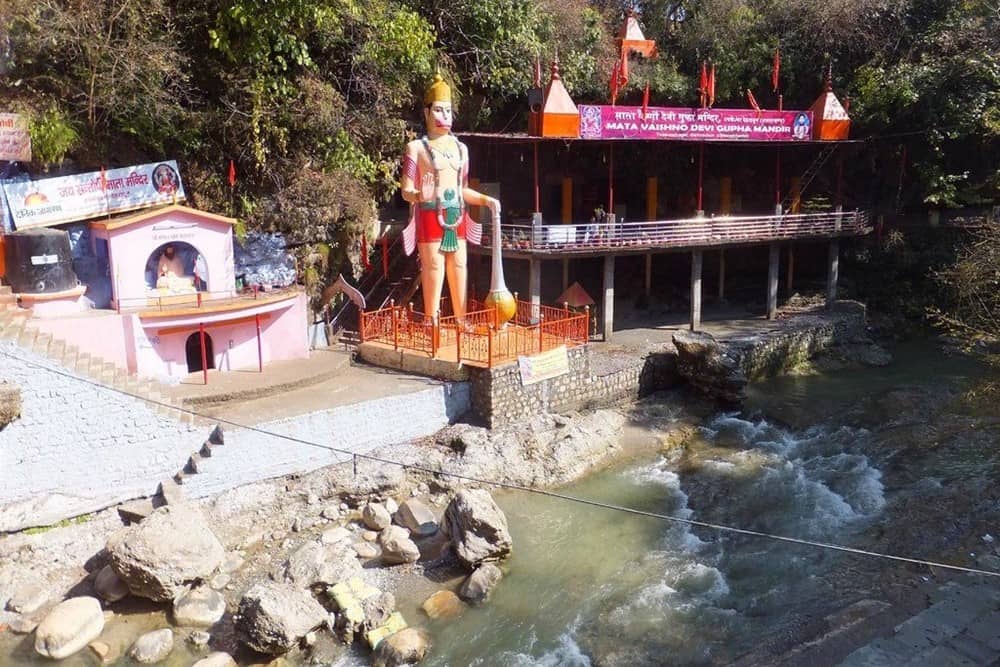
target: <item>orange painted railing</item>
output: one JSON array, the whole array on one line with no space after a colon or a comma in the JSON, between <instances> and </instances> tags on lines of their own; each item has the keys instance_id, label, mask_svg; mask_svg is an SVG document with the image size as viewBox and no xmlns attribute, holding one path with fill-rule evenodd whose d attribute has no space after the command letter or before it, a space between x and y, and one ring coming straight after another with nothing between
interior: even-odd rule
<instances>
[{"instance_id":1,"label":"orange painted railing","mask_svg":"<svg viewBox=\"0 0 1000 667\"><path fill-rule=\"evenodd\" d=\"M392 345L395 350L405 350L477 365L492 366L513 361L519 356L536 354L562 346L573 347L587 344L589 337L589 314L518 301L516 317L509 324L497 327L496 313L476 301L469 304L474 307L460 323L454 316L439 317L437 322L428 321L410 306L400 306L390 303L389 307L362 313L360 327L361 341Z\"/></svg>"}]
</instances>

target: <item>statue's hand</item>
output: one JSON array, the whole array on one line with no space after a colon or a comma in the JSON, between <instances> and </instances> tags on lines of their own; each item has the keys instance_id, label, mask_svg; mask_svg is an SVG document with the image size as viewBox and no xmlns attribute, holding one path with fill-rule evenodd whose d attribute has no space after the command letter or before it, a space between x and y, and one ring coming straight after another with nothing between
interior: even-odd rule
<instances>
[{"instance_id":1,"label":"statue's hand","mask_svg":"<svg viewBox=\"0 0 1000 667\"><path fill-rule=\"evenodd\" d=\"M501 210L501 204L499 200L495 198L491 197L485 197L485 206L489 208L494 218L499 218Z\"/></svg>"},{"instance_id":2,"label":"statue's hand","mask_svg":"<svg viewBox=\"0 0 1000 667\"><path fill-rule=\"evenodd\" d=\"M436 195L434 175L430 174L424 174L421 185L422 191L422 195L421 197L422 201L433 201Z\"/></svg>"}]
</instances>

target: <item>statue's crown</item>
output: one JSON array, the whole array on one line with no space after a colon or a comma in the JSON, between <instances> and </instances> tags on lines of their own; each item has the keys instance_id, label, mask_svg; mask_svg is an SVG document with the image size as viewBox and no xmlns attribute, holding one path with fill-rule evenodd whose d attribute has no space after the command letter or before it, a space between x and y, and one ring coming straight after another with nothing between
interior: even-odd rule
<instances>
[{"instance_id":1,"label":"statue's crown","mask_svg":"<svg viewBox=\"0 0 1000 667\"><path fill-rule=\"evenodd\" d=\"M435 102L447 102L450 104L452 101L451 89L443 79L440 74L436 74L433 82L428 88L425 93L424 100L425 104L429 105Z\"/></svg>"}]
</instances>

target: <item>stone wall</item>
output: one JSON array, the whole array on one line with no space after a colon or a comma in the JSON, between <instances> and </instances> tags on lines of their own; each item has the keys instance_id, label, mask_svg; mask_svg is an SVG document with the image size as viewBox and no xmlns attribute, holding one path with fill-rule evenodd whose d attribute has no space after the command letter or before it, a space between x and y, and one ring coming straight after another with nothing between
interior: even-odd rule
<instances>
[{"instance_id":1,"label":"stone wall","mask_svg":"<svg viewBox=\"0 0 1000 667\"><path fill-rule=\"evenodd\" d=\"M445 383L412 393L394 395L256 425L261 430L289 436L292 440L248 430L226 430L224 446L212 448L212 457L202 462L196 475L184 479L184 492L187 497L203 497L258 480L307 471L350 460L351 452L364 453L381 446L404 442L433 434L470 410L470 389L468 383ZM340 451L304 443L314 443Z\"/></svg>"},{"instance_id":2,"label":"stone wall","mask_svg":"<svg viewBox=\"0 0 1000 667\"><path fill-rule=\"evenodd\" d=\"M643 356L608 356L589 347L569 349L569 374L523 387L517 364L491 369L469 368L472 391L472 406L475 413L491 427L524 418L540 411L563 412L606 406L629 401L682 383L682 379L677 371L677 356L673 344L664 344L663 350L648 352ZM840 301L833 310L814 314L800 314L786 322L783 329L725 341L722 345L729 348L750 381L756 381L785 372L798 364L834 346L864 336L865 306L857 302Z\"/></svg>"},{"instance_id":3,"label":"stone wall","mask_svg":"<svg viewBox=\"0 0 1000 667\"><path fill-rule=\"evenodd\" d=\"M17 357L0 356L0 380L21 388L21 416L0 431L0 532L52 523L134 498L154 495L159 483L182 469L192 454L199 450L212 428L206 423L197 428L156 412L145 402L100 385L8 341L0 341L0 349ZM468 383L434 383L430 388L256 425L260 429L359 453L383 446L433 434L471 408ZM350 459L350 455L282 439L259 431L224 427L226 444L213 449L212 456L200 462L197 474L185 478L183 488L187 497L200 497L267 478L306 471ZM37 368L33 364L57 370L53 372Z\"/></svg>"},{"instance_id":4,"label":"stone wall","mask_svg":"<svg viewBox=\"0 0 1000 667\"><path fill-rule=\"evenodd\" d=\"M207 433L157 413L144 402L99 385L78 374L58 366L59 374L32 366L56 367L53 361L6 341L0 341L0 349L16 356L0 356L0 377L21 389L21 416L0 432L0 531L45 524L155 492L157 483L177 470L191 453L197 449Z\"/></svg>"},{"instance_id":5,"label":"stone wall","mask_svg":"<svg viewBox=\"0 0 1000 667\"><path fill-rule=\"evenodd\" d=\"M838 344L852 341L865 336L866 310L862 303L851 301L839 301L833 310L821 315L802 315L795 318L784 330L732 341L730 345L746 376L751 382L782 374Z\"/></svg>"},{"instance_id":6,"label":"stone wall","mask_svg":"<svg viewBox=\"0 0 1000 667\"><path fill-rule=\"evenodd\" d=\"M491 427L512 422L539 412L563 412L607 406L639 397L646 359L635 357L612 369L592 368L590 347L568 349L569 373L523 387L518 364L490 369L470 369L472 393L472 406L475 413Z\"/></svg>"}]
</instances>

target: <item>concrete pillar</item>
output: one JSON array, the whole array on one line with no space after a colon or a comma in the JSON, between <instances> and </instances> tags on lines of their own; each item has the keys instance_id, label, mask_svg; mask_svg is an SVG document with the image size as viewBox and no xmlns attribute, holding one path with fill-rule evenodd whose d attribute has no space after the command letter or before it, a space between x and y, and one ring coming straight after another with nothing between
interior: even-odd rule
<instances>
[{"instance_id":1,"label":"concrete pillar","mask_svg":"<svg viewBox=\"0 0 1000 667\"><path fill-rule=\"evenodd\" d=\"M651 221L657 219L658 213L658 177L647 177L646 198L646 219Z\"/></svg>"},{"instance_id":2,"label":"concrete pillar","mask_svg":"<svg viewBox=\"0 0 1000 667\"><path fill-rule=\"evenodd\" d=\"M612 254L604 257L603 278L603 297L602 301L603 331L603 337L605 342L611 341L613 333L614 297L614 276L615 258Z\"/></svg>"},{"instance_id":3,"label":"concrete pillar","mask_svg":"<svg viewBox=\"0 0 1000 667\"><path fill-rule=\"evenodd\" d=\"M645 295L647 298L651 296L652 270L652 253L647 253L645 256L645 283L644 281Z\"/></svg>"},{"instance_id":4,"label":"concrete pillar","mask_svg":"<svg viewBox=\"0 0 1000 667\"><path fill-rule=\"evenodd\" d=\"M534 306L540 306L541 263L541 259L529 259L529 301Z\"/></svg>"},{"instance_id":5,"label":"concrete pillar","mask_svg":"<svg viewBox=\"0 0 1000 667\"><path fill-rule=\"evenodd\" d=\"M794 254L794 247L791 243L788 248L788 260L787 264L786 287L787 292L791 294L793 290L794 268L795 255Z\"/></svg>"},{"instance_id":6,"label":"concrete pillar","mask_svg":"<svg viewBox=\"0 0 1000 667\"><path fill-rule=\"evenodd\" d=\"M692 251L691 278L691 295L690 330L695 331L700 329L701 315L702 270L703 260L703 250L697 249Z\"/></svg>"},{"instance_id":7,"label":"concrete pillar","mask_svg":"<svg viewBox=\"0 0 1000 667\"><path fill-rule=\"evenodd\" d=\"M769 253L768 281L767 292L767 319L775 319L777 312L777 298L779 274L780 248L778 244L770 244Z\"/></svg>"},{"instance_id":8,"label":"concrete pillar","mask_svg":"<svg viewBox=\"0 0 1000 667\"><path fill-rule=\"evenodd\" d=\"M720 179L720 214L725 216L732 214L732 177L728 176L725 176Z\"/></svg>"},{"instance_id":9,"label":"concrete pillar","mask_svg":"<svg viewBox=\"0 0 1000 667\"><path fill-rule=\"evenodd\" d=\"M826 301L827 308L832 308L837 299L837 289L839 265L839 239L832 239L829 246L828 257L827 296Z\"/></svg>"},{"instance_id":10,"label":"concrete pillar","mask_svg":"<svg viewBox=\"0 0 1000 667\"><path fill-rule=\"evenodd\" d=\"M573 214L572 210L573 204L573 179L568 177L562 178L561 219L564 224L568 224L572 222Z\"/></svg>"},{"instance_id":11,"label":"concrete pillar","mask_svg":"<svg viewBox=\"0 0 1000 667\"><path fill-rule=\"evenodd\" d=\"M718 300L722 303L725 299L725 277L726 265L725 250L721 248L720 253L719 273L718 288Z\"/></svg>"},{"instance_id":12,"label":"concrete pillar","mask_svg":"<svg viewBox=\"0 0 1000 667\"><path fill-rule=\"evenodd\" d=\"M562 261L562 291L564 292L568 289L569 285L569 269L570 259L565 257Z\"/></svg>"}]
</instances>

